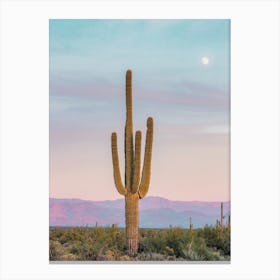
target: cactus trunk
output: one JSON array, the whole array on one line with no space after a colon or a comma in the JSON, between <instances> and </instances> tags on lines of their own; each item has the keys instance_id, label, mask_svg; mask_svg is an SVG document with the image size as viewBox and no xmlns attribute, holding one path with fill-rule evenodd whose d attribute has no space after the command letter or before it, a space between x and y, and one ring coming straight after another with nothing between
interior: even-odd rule
<instances>
[{"instance_id":1,"label":"cactus trunk","mask_svg":"<svg viewBox=\"0 0 280 280\"><path fill-rule=\"evenodd\" d=\"M138 225L139 221L138 220L138 203L139 199L137 194L127 194L125 198L125 208L126 228L127 248L130 255L136 255L138 250L138 242L139 238L138 237L139 235L138 230L139 232Z\"/></svg>"},{"instance_id":2,"label":"cactus trunk","mask_svg":"<svg viewBox=\"0 0 280 280\"><path fill-rule=\"evenodd\" d=\"M126 238L128 253L130 255L136 255L138 250L139 234L139 230L138 226L139 222L138 213L138 200L144 198L148 191L150 182L153 134L153 120L150 116L147 120L147 128L144 161L142 172L142 176L140 179L141 169L141 131L137 131L135 137L135 146L134 148L133 133L132 102L132 71L128 70L126 74L126 114L125 137L125 184L122 183L119 165L119 161L117 145L117 135L114 131L111 137L111 141L113 168L115 185L117 190L120 194L125 196L125 207L126 229Z\"/></svg>"}]
</instances>

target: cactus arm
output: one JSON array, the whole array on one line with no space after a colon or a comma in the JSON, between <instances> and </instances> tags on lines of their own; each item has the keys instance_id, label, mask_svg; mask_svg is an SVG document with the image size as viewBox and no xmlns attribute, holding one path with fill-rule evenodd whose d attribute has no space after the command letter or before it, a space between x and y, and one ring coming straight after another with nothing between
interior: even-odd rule
<instances>
[{"instance_id":1,"label":"cactus arm","mask_svg":"<svg viewBox=\"0 0 280 280\"><path fill-rule=\"evenodd\" d=\"M133 176L133 183L131 189L131 191L133 194L137 192L138 190L140 179L141 160L141 131L137 131L135 137L135 153L134 157Z\"/></svg>"},{"instance_id":2,"label":"cactus arm","mask_svg":"<svg viewBox=\"0 0 280 280\"><path fill-rule=\"evenodd\" d=\"M126 75L126 121L132 124L132 72L131 70L127 70Z\"/></svg>"},{"instance_id":3,"label":"cactus arm","mask_svg":"<svg viewBox=\"0 0 280 280\"><path fill-rule=\"evenodd\" d=\"M133 131L132 110L132 72L133 71L129 70L126 73L126 116L125 137L125 183L127 190L131 189L132 178L133 174L132 170L133 160Z\"/></svg>"},{"instance_id":4,"label":"cactus arm","mask_svg":"<svg viewBox=\"0 0 280 280\"><path fill-rule=\"evenodd\" d=\"M146 141L145 152L144 159L144 163L142 173L141 183L140 184L138 193L140 199L144 197L147 193L149 188L151 171L151 164L152 152L153 132L153 120L150 116L147 120L147 124Z\"/></svg>"},{"instance_id":5,"label":"cactus arm","mask_svg":"<svg viewBox=\"0 0 280 280\"><path fill-rule=\"evenodd\" d=\"M116 188L121 195L126 195L127 191L124 186L122 182L121 177L119 165L118 151L117 146L117 134L114 132L113 131L111 138L112 156L113 165L114 177L115 184Z\"/></svg>"}]
</instances>

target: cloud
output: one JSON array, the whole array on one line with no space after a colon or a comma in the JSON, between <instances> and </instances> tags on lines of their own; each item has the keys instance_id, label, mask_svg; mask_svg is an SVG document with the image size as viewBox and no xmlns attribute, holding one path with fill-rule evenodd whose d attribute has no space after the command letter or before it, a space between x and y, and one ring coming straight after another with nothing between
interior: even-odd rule
<instances>
[{"instance_id":1,"label":"cloud","mask_svg":"<svg viewBox=\"0 0 280 280\"><path fill-rule=\"evenodd\" d=\"M198 111L206 113L209 111L220 111L229 114L229 105L230 107L229 98L229 92L225 90L221 90L217 88L210 86L201 84L195 82L186 81L175 84L176 83L169 85L170 87L164 90L153 91L149 90L143 91L143 93L136 95L136 98L148 100L155 102L163 103L172 105L173 104L184 106L189 109Z\"/></svg>"}]
</instances>

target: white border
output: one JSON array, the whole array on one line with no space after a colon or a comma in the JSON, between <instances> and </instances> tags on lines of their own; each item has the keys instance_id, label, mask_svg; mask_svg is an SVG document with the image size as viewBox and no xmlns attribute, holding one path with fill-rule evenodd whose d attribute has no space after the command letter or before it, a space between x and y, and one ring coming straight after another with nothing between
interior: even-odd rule
<instances>
[{"instance_id":1,"label":"white border","mask_svg":"<svg viewBox=\"0 0 280 280\"><path fill-rule=\"evenodd\" d=\"M9 279L163 279L279 279L279 235L279 97L279 1L156 1L152 2L138 1L105 1L101 2L77 1L21 1L1 1L1 245L0 279ZM232 216L232 262L228 265L82 265L50 265L48 261L48 18L230 18L232 30L232 80L231 102L232 107L231 130L232 134L231 183Z\"/></svg>"}]
</instances>

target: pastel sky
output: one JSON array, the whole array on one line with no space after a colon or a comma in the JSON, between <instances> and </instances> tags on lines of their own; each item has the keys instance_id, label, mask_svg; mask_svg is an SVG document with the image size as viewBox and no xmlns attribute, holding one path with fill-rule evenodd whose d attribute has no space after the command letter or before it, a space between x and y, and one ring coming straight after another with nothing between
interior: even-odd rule
<instances>
[{"instance_id":1,"label":"pastel sky","mask_svg":"<svg viewBox=\"0 0 280 280\"><path fill-rule=\"evenodd\" d=\"M127 69L133 69L133 105L134 129L142 129L142 151L145 143L146 120L149 115L154 118L154 137L151 184L148 195L159 196L176 200L196 200L219 201L230 199L229 171L230 149L229 141L230 103L230 20L49 20L50 66L50 196L60 198L79 198L93 200L116 199L121 197L114 186L111 153L111 132L116 131L118 135L119 155L121 161L122 175L124 171L124 155L123 148L125 117L125 74ZM202 57L209 58L209 64L202 64Z\"/></svg>"}]
</instances>

